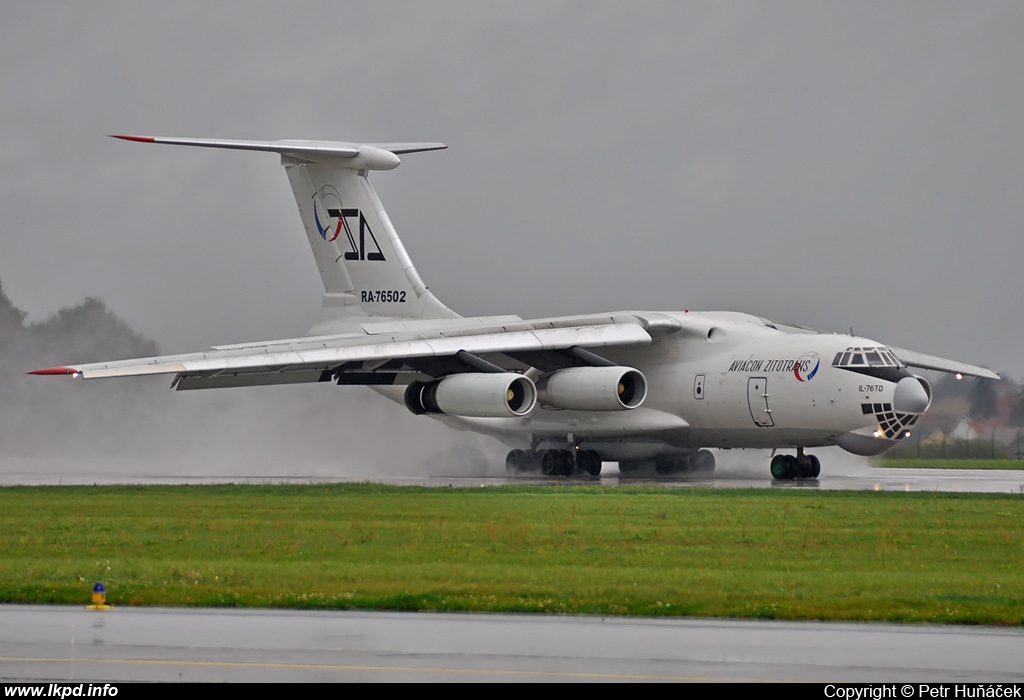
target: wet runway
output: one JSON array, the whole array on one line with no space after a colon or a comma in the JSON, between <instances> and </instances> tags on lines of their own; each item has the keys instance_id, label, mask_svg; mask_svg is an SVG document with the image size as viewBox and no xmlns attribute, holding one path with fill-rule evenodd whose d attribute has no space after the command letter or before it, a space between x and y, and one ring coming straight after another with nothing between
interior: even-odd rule
<instances>
[{"instance_id":1,"label":"wet runway","mask_svg":"<svg viewBox=\"0 0 1024 700\"><path fill-rule=\"evenodd\" d=\"M776 481L769 476L759 477L723 474L715 478L650 478L642 479L620 476L614 472L598 478L554 479L541 477L457 478L436 477L429 479L411 480L411 483L430 485L483 486L498 484L587 484L613 487L621 485L640 485L670 488L709 488L714 489L737 488L807 489L828 491L847 490L1011 493L1024 494L1024 471L988 470L900 469L871 468L863 475L832 475L813 480ZM406 480L394 479L386 483L407 483Z\"/></svg>"},{"instance_id":2,"label":"wet runway","mask_svg":"<svg viewBox=\"0 0 1024 700\"><path fill-rule=\"evenodd\" d=\"M97 612L68 607L0 606L0 678L4 680L165 681L323 682L327 681L460 682L814 681L821 682L1024 682L1024 634L1021 630L937 626L684 619L680 620L552 616L256 610L125 609Z\"/></svg>"},{"instance_id":3,"label":"wet runway","mask_svg":"<svg viewBox=\"0 0 1024 700\"><path fill-rule=\"evenodd\" d=\"M890 469L857 464L845 464L834 470L824 470L819 480L776 481L769 476L766 464L763 468L746 463L721 465L712 478L637 478L620 476L614 463L606 464L600 478L574 478L527 476L445 474L443 469L434 470L435 475L411 476L372 470L357 474L337 475L328 464L297 468L294 473L284 473L269 466L256 471L229 465L214 465L201 471L188 464L169 467L128 460L77 463L69 460L8 459L0 461L0 485L163 484L241 483L256 484L277 483L370 482L404 485L447 487L484 487L510 484L553 485L580 484L613 487L624 485L644 485L671 488L760 488L791 489L1013 493L1024 494L1024 470ZM750 460L759 465L762 460Z\"/></svg>"}]
</instances>

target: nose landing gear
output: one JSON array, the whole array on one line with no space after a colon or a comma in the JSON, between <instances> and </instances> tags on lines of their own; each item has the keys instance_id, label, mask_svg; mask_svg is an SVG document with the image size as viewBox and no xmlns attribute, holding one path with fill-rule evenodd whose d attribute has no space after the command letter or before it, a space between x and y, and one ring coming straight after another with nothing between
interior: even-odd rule
<instances>
[{"instance_id":1,"label":"nose landing gear","mask_svg":"<svg viewBox=\"0 0 1024 700\"><path fill-rule=\"evenodd\" d=\"M803 447L798 447L796 456L777 454L773 456L770 465L770 470L773 478L777 480L808 479L816 479L820 473L820 460L814 455L806 455Z\"/></svg>"}]
</instances>

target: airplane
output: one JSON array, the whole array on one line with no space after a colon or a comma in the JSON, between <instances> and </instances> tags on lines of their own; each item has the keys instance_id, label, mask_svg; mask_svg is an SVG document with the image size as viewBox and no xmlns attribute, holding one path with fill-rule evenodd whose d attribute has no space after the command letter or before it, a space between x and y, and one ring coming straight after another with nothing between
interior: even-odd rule
<instances>
[{"instance_id":1,"label":"airplane","mask_svg":"<svg viewBox=\"0 0 1024 700\"><path fill-rule=\"evenodd\" d=\"M806 449L834 445L859 456L879 455L904 439L931 403L931 386L914 368L994 379L999 375L985 368L893 347L867 338L812 330L738 312L629 311L527 320L514 316L462 317L438 300L424 284L370 183L369 172L396 169L403 155L448 148L442 143L359 143L301 140L256 141L114 135L131 142L277 153L287 174L324 288L321 316L305 337L216 346L204 352L44 368L29 374L70 376L83 379L170 374L176 390L318 382L368 386L417 414L432 417L453 428L484 433L510 446L504 465L509 474L600 475L603 462L618 462L620 473L641 475L712 474L716 462L710 448L771 448L770 473L775 480L817 479L822 462Z\"/></svg>"}]
</instances>

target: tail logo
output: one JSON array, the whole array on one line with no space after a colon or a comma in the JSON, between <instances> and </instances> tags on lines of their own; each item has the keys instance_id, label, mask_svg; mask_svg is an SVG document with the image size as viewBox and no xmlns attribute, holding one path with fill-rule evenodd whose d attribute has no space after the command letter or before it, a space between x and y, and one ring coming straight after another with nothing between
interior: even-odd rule
<instances>
[{"instance_id":1,"label":"tail logo","mask_svg":"<svg viewBox=\"0 0 1024 700\"><path fill-rule=\"evenodd\" d=\"M344 208L339 192L332 186L324 185L313 196L313 209L315 225L321 238L327 242L336 242L343 230L351 250L344 252L345 260L359 260L382 261L386 259L369 225L359 208ZM348 219L358 219L358 241L353 232Z\"/></svg>"}]
</instances>

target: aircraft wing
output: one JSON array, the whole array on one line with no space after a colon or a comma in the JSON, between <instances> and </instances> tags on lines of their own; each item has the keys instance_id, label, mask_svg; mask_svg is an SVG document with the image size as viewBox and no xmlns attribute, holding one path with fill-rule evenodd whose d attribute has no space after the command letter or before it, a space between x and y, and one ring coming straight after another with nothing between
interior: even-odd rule
<instances>
[{"instance_id":1,"label":"aircraft wing","mask_svg":"<svg viewBox=\"0 0 1024 700\"><path fill-rule=\"evenodd\" d=\"M996 380L1000 379L998 374L986 368L905 349L886 345L888 349L895 353L902 362L908 366L923 369ZM828 332L791 323L783 323L762 319L772 327L787 333L814 334L827 334Z\"/></svg>"},{"instance_id":2,"label":"aircraft wing","mask_svg":"<svg viewBox=\"0 0 1024 700\"><path fill-rule=\"evenodd\" d=\"M973 376L983 378L999 380L999 374L982 367L899 348L888 346L907 366L955 374Z\"/></svg>"},{"instance_id":3,"label":"aircraft wing","mask_svg":"<svg viewBox=\"0 0 1024 700\"><path fill-rule=\"evenodd\" d=\"M514 371L536 366L545 370L589 364L601 364L602 357L590 351L606 347L643 345L652 342L652 333L678 331L679 321L659 314L619 315L524 321L516 317L414 321L367 322L357 332L215 347L205 352L52 367L31 372L40 375L67 375L87 379L174 373L174 388L185 389L332 381L342 384L402 384L420 377L436 377L467 371Z\"/></svg>"}]
</instances>

